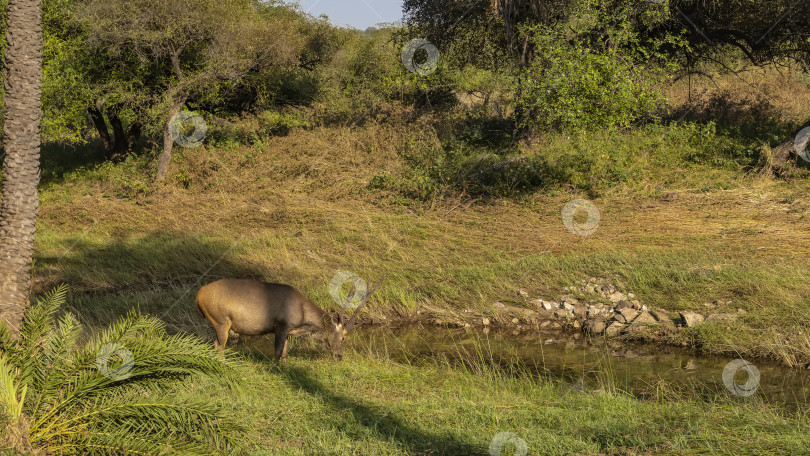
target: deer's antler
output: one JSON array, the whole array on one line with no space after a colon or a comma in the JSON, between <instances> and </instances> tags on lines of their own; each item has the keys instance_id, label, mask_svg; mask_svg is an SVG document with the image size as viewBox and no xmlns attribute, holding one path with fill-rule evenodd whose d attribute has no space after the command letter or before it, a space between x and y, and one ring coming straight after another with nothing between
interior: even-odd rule
<instances>
[{"instance_id":1,"label":"deer's antler","mask_svg":"<svg viewBox=\"0 0 810 456\"><path fill-rule=\"evenodd\" d=\"M354 311L350 319L344 326L347 330L351 328L355 319L363 307L371 296L378 288L384 280L385 276L381 280L377 282L373 288L366 294L359 305Z\"/></svg>"}]
</instances>

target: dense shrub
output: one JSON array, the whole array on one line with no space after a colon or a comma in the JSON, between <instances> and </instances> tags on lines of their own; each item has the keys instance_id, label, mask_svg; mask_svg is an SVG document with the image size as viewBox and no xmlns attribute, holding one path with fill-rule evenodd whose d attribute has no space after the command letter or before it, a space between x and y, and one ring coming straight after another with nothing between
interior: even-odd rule
<instances>
[{"instance_id":1,"label":"dense shrub","mask_svg":"<svg viewBox=\"0 0 810 456\"><path fill-rule=\"evenodd\" d=\"M267 137L279 135L283 136L289 134L289 132L295 128L308 128L311 126L309 122L305 120L299 115L292 113L283 113L275 111L263 111L257 115L259 125L258 132L262 137Z\"/></svg>"},{"instance_id":2,"label":"dense shrub","mask_svg":"<svg viewBox=\"0 0 810 456\"><path fill-rule=\"evenodd\" d=\"M534 50L534 56L523 74L518 94L517 107L523 125L536 130L581 131L620 128L654 119L665 104L659 89L664 77L677 69L677 64L667 58L663 50L683 46L678 37L669 35L655 39L647 37L640 31L662 20L661 11L639 15L637 2L618 0L609 4L604 0L587 0L578 5L575 13L567 21L554 25L533 25L524 27L523 32L529 39Z\"/></svg>"},{"instance_id":3,"label":"dense shrub","mask_svg":"<svg viewBox=\"0 0 810 456\"><path fill-rule=\"evenodd\" d=\"M655 89L654 73L643 67L638 67L627 60L617 49L593 50L578 42L571 42L562 32L546 29L533 34L533 39L538 53L525 73L518 101L518 108L523 117L524 126L544 130L551 129L563 131L596 130L607 128L626 127L640 120L651 118L664 101Z\"/></svg>"}]
</instances>

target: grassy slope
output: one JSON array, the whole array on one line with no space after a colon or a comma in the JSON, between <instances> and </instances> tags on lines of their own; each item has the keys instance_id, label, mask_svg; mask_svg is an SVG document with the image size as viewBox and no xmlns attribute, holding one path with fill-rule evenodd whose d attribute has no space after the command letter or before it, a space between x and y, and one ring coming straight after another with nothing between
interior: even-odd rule
<instances>
[{"instance_id":1,"label":"grassy slope","mask_svg":"<svg viewBox=\"0 0 810 456\"><path fill-rule=\"evenodd\" d=\"M685 144L665 141L642 132L617 139L587 139L589 147L627 148L633 174L637 168L649 171L592 199L602 213L599 228L593 236L581 237L566 231L559 216L563 205L579 195L553 190L483 203L451 198L428 207L393 204L389 194L365 189L368 181L382 168L397 172L396 152L408 133L373 126L357 131L318 129L272 140L261 148L239 147L184 151L180 159L191 182L188 190L174 186L129 198L115 198L115 192L129 191L126 181L140 179L137 164L75 171L43 190L36 267L40 291L62 280L87 293L75 295L73 303L98 308L113 295L122 302L110 312L117 313L134 304L163 315L179 329L186 329L194 292L203 282L226 276L248 276L294 283L325 306L331 302L325 285L337 271L348 270L370 278L390 274L373 310L393 309L406 313L425 303L486 311L494 300L515 299L517 287L548 299L559 296L561 288L592 276L610 277L623 283L646 304L674 311L685 309L705 310L702 304L719 299L734 301L721 311L747 310L745 318L735 327L704 326L691 342L713 351L738 351L746 355L777 356L789 364L810 361L810 340L800 331L810 321L810 264L805 260L810 253L807 181L778 182L743 176L737 171L676 162L672 157ZM705 190L720 181L727 189ZM377 153L362 152L378 143ZM326 154L333 160L313 158ZM167 310L166 301L178 304Z\"/></svg>"},{"instance_id":2,"label":"grassy slope","mask_svg":"<svg viewBox=\"0 0 810 456\"><path fill-rule=\"evenodd\" d=\"M596 195L554 186L509 198L479 199L453 195L428 205L416 203L391 190L370 190L367 183L380 174L409 178L404 156L425 146L419 133L437 127L430 125L380 125L371 123L356 129L326 128L303 130L250 147L224 142L213 148L178 151L169 187L149 190L150 163L136 158L122 165L82 166L85 151L45 150L46 171L36 250L35 274L38 292L64 281L71 285L70 305L90 324L104 324L133 306L162 317L172 329L212 335L190 307L198 286L225 276L248 276L293 283L319 303L330 305L326 284L337 271L346 270L374 278L389 274L370 311L376 314L391 309L406 313L426 304L488 311L493 300L516 300L516 287L547 298L559 296L561 288L594 275L622 282L649 305L670 310L703 309L703 302L731 298L729 310L746 309L746 317L730 326L708 324L684 335L686 341L708 350L777 357L791 365L810 360L810 340L805 332L810 320L810 253L807 180L773 181L742 173L725 155L721 138L709 141L717 150L708 155L694 132L659 127L624 134L545 138L543 144L523 146L526 155L543 157L561 168L567 153L596 156L592 171L573 176L585 180L620 171L623 183L601 185ZM808 446L806 418L785 418L757 403L697 402L662 395L661 401L641 401L619 394L564 394L556 385L460 371L440 366L398 366L377 357L356 355L344 363L293 357L284 373L266 370L267 359L257 359L257 372L236 400L224 390L211 392L243 414L254 426L253 439L270 454L466 454L485 451L495 433L514 431L527 441L531 454L668 454L673 453L786 454ZM595 235L583 239L568 232L560 220L561 207L574 197L590 198L601 210L601 222ZM401 404L400 396L408 396L415 405Z\"/></svg>"}]
</instances>

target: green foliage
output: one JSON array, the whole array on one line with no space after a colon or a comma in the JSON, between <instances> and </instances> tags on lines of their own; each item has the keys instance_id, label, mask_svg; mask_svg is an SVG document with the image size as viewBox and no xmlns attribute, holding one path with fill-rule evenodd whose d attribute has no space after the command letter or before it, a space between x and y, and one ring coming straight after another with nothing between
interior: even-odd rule
<instances>
[{"instance_id":1,"label":"green foliage","mask_svg":"<svg viewBox=\"0 0 810 456\"><path fill-rule=\"evenodd\" d=\"M233 91L237 93L250 93L251 95L242 95L231 100L211 99L212 105L224 101L231 103L239 102L243 106L234 106L234 108L250 108L250 110L275 109L279 107L292 105L294 106L309 105L316 99L321 83L315 71L297 67L283 67L271 66L257 73L247 75L244 79L233 85Z\"/></svg>"},{"instance_id":2,"label":"green foliage","mask_svg":"<svg viewBox=\"0 0 810 456\"><path fill-rule=\"evenodd\" d=\"M45 0L43 4L43 22L45 41L45 59L43 69L43 137L49 141L84 142L93 135L87 127L87 108L96 107L106 115L119 117L125 126L138 122L146 135L157 136L161 134L169 107L180 99L187 99L205 107L254 103L270 96L275 86L258 86L249 76L260 76L266 71L282 75L295 64L305 39L297 25L302 19L293 13L293 18L279 13L282 9L242 0L197 0L180 4L142 0L111 3L103 1ZM243 100L247 92L257 94L250 100Z\"/></svg>"},{"instance_id":3,"label":"green foliage","mask_svg":"<svg viewBox=\"0 0 810 456\"><path fill-rule=\"evenodd\" d=\"M404 20L406 25L399 33L399 39L402 44L412 38L424 38L435 44L442 51L443 57L453 67L461 68L470 65L491 70L497 70L517 63L517 57L525 48L517 43L523 39L514 32L517 25L525 23L534 24L540 22L555 22L566 14L570 0L546 0L540 8L536 1L498 1L462 2L451 0L404 0L403 5Z\"/></svg>"},{"instance_id":4,"label":"green foliage","mask_svg":"<svg viewBox=\"0 0 810 456\"><path fill-rule=\"evenodd\" d=\"M103 196L124 199L129 199L148 194L152 180L152 168L148 161L148 157L130 156L121 164L114 164L110 162L104 162L97 165L90 172L81 169L64 175L66 181L75 181L82 175L91 175L96 182L109 184L106 191L102 191Z\"/></svg>"},{"instance_id":5,"label":"green foliage","mask_svg":"<svg viewBox=\"0 0 810 456\"><path fill-rule=\"evenodd\" d=\"M376 117L379 113L390 108L397 102L406 106L435 106L454 99L451 94L450 76L445 62L440 59L437 71L423 75L410 72L402 62L402 45L395 41L395 29L382 29L373 33L370 38L359 32L353 32L343 48L337 52L329 64L320 68L318 77L321 82L319 97L314 105L317 117L325 121L349 124ZM420 56L418 51L414 57L418 64Z\"/></svg>"},{"instance_id":6,"label":"green foliage","mask_svg":"<svg viewBox=\"0 0 810 456\"><path fill-rule=\"evenodd\" d=\"M627 54L615 46L604 50L591 48L579 38L571 38L559 30L535 28L533 41L537 48L537 54L525 74L518 101L518 109L522 115L524 126L536 129L570 131L595 130L626 127L640 120L653 118L663 101L655 87L656 75L651 69L637 66L627 59ZM631 41L631 34L623 38Z\"/></svg>"},{"instance_id":7,"label":"green foliage","mask_svg":"<svg viewBox=\"0 0 810 456\"><path fill-rule=\"evenodd\" d=\"M45 141L76 143L84 143L87 139L87 109L95 99L94 86L108 84L111 76L115 77L117 73L111 70L106 74L95 70L103 61L96 55L89 53L86 44L86 35L74 20L77 9L80 5L79 0L44 0L42 5L44 45L43 78L43 103L42 136Z\"/></svg>"},{"instance_id":8,"label":"green foliage","mask_svg":"<svg viewBox=\"0 0 810 456\"><path fill-rule=\"evenodd\" d=\"M456 91L460 93L473 94L478 94L485 104L490 101L499 101L505 106L511 101L510 97L517 87L517 81L513 73L510 69L501 69L493 70L481 68L470 65L461 69L449 71L451 83Z\"/></svg>"},{"instance_id":9,"label":"green foliage","mask_svg":"<svg viewBox=\"0 0 810 456\"><path fill-rule=\"evenodd\" d=\"M533 58L521 77L516 103L521 126L543 131L550 129L567 132L622 128L654 119L664 106L664 100L658 88L667 75L677 69L677 65L667 60L664 50L684 46L674 34L654 39L647 39L642 31L661 22L664 16L659 12L647 10L628 0L589 0L580 4L567 21L553 25L527 25L522 31L534 50Z\"/></svg>"},{"instance_id":10,"label":"green foliage","mask_svg":"<svg viewBox=\"0 0 810 456\"><path fill-rule=\"evenodd\" d=\"M731 185L731 176L752 163L752 145L719 134L714 124L685 123L668 125L650 124L642 128L625 131L605 131L570 135L559 133L547 134L542 148L519 145L508 132L514 130L509 122L482 118L470 118L463 126L443 140L438 139L435 131L427 130L412 134L398 152L404 166L400 173L381 173L370 180L368 188L375 191L387 191L407 200L429 201L447 194L457 193L487 197L512 197L540 190L550 192L575 188L596 197L619 185L639 185L676 170L692 168L712 173L716 170L729 172L722 186ZM693 184L698 187L705 186L702 180Z\"/></svg>"},{"instance_id":11,"label":"green foliage","mask_svg":"<svg viewBox=\"0 0 810 456\"><path fill-rule=\"evenodd\" d=\"M422 201L427 201L437 196L443 190L444 174L447 167L445 154L440 143L435 136L435 132L428 131L409 134L405 143L399 150L399 154L405 166L402 174L395 175L387 173L374 176L368 184L368 189L388 191L407 199Z\"/></svg>"},{"instance_id":12,"label":"green foliage","mask_svg":"<svg viewBox=\"0 0 810 456\"><path fill-rule=\"evenodd\" d=\"M396 95L406 71L396 56L396 49L384 37L385 33L378 31L371 40L358 33L352 35L345 48L338 51L328 66L321 68L319 78L321 82L320 91L315 107L319 117L327 121L343 121L360 118L370 107L385 104Z\"/></svg>"},{"instance_id":13,"label":"green foliage","mask_svg":"<svg viewBox=\"0 0 810 456\"><path fill-rule=\"evenodd\" d=\"M51 454L119 454L123 452L139 454L207 454L233 449L243 428L226 412L208 400L181 398L176 392L190 388L195 374L231 381L242 368L240 363L220 356L210 345L190 336L180 334L167 337L161 320L131 312L103 331L87 340L82 337L82 327L71 313L55 316L65 299L66 287L61 286L28 310L18 340L12 340L5 325L0 326L0 400L8 422L1 444Z\"/></svg>"},{"instance_id":14,"label":"green foliage","mask_svg":"<svg viewBox=\"0 0 810 456\"><path fill-rule=\"evenodd\" d=\"M264 111L256 115L259 123L258 133L264 137L277 136L275 135L285 136L295 128L310 128L311 124L298 115L291 113L282 113L275 111Z\"/></svg>"},{"instance_id":15,"label":"green foliage","mask_svg":"<svg viewBox=\"0 0 810 456\"><path fill-rule=\"evenodd\" d=\"M810 33L810 21L806 20L810 12L810 3L787 0L757 1L747 0L728 0L703 4L699 2L677 2L669 0L651 8L664 15L665 20L657 26L647 28L644 32L646 38L662 37L668 35L680 35L688 45L668 48L670 59L676 59L693 70L703 71L707 62L716 63L736 54L743 60L762 66L773 64L778 66L792 61L807 69L810 62L810 41L806 40Z\"/></svg>"},{"instance_id":16,"label":"green foliage","mask_svg":"<svg viewBox=\"0 0 810 456\"><path fill-rule=\"evenodd\" d=\"M231 116L227 118L214 118L210 123L206 138L206 142L209 146L230 151L247 144L255 146L259 146L271 138L277 136L285 136L295 129L300 128L311 128L313 124L300 112L293 109L286 109L281 111L273 110L262 111L255 115Z\"/></svg>"},{"instance_id":17,"label":"green foliage","mask_svg":"<svg viewBox=\"0 0 810 456\"><path fill-rule=\"evenodd\" d=\"M298 44L296 62L290 65L270 65L258 67L253 71L249 72L239 81L229 85L224 97L215 97L210 101L213 106L224 103L227 108L238 112L243 109L253 111L291 105L310 105L317 96L321 82L318 77L318 69L332 59L337 51L345 44L351 34L348 30L335 27L323 17L316 18L304 12L298 4L273 0L253 3L259 14L266 21L271 21L278 27L293 33Z\"/></svg>"}]
</instances>

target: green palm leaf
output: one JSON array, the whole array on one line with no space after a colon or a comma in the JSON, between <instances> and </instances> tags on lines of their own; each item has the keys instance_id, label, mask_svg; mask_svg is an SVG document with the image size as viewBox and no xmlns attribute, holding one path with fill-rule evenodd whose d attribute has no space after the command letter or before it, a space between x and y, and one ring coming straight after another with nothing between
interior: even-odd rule
<instances>
[{"instance_id":1,"label":"green palm leaf","mask_svg":"<svg viewBox=\"0 0 810 456\"><path fill-rule=\"evenodd\" d=\"M6 327L0 323L0 401L6 416L22 418L32 447L49 453L72 454L205 454L234 451L245 428L209 399L189 400L175 394L197 376L207 376L233 386L248 368L245 363L230 356L223 356L207 343L188 335L167 335L163 324L159 319L132 311L85 342L80 342L83 327L68 313L56 319L56 314L65 299L66 289L63 285L42 298L27 314L18 340L12 340Z\"/></svg>"}]
</instances>

